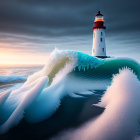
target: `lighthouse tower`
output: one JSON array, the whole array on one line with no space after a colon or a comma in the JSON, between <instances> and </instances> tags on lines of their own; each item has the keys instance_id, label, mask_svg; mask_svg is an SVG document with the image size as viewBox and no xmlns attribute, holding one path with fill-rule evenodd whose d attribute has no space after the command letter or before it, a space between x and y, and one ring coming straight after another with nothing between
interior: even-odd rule
<instances>
[{"instance_id":1,"label":"lighthouse tower","mask_svg":"<svg viewBox=\"0 0 140 140\"><path fill-rule=\"evenodd\" d=\"M105 37L105 31L106 27L104 25L104 21L103 16L100 12L99 10L96 16L95 15L95 20L94 22L95 24L93 28L93 44L92 51L92 55L100 58L106 58L106 52Z\"/></svg>"}]
</instances>

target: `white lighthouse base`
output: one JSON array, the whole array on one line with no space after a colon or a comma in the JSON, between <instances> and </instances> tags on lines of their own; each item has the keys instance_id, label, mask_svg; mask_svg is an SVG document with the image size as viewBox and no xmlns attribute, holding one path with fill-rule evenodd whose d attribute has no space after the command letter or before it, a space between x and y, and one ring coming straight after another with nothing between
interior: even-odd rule
<instances>
[{"instance_id":1,"label":"white lighthouse base","mask_svg":"<svg viewBox=\"0 0 140 140\"><path fill-rule=\"evenodd\" d=\"M104 57L105 59L106 55L106 51L105 38L105 30L101 28L102 29L98 28L100 29L94 29L93 34L93 41L92 54L93 56L102 57L103 58Z\"/></svg>"}]
</instances>

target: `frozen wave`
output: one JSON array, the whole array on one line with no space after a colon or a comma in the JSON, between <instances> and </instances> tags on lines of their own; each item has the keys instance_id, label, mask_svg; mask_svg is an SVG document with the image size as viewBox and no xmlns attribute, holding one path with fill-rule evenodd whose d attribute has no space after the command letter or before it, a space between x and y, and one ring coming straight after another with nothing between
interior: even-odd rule
<instances>
[{"instance_id":1,"label":"frozen wave","mask_svg":"<svg viewBox=\"0 0 140 140\"><path fill-rule=\"evenodd\" d=\"M114 76L113 81L111 85L107 90L102 98L100 103L96 104L98 105L96 106L105 107L105 111L102 114L86 123L80 127L76 129L68 130L51 139L52 140L65 140L63 139L70 140L121 140L130 140L139 139L139 137L136 137L136 132L139 124L140 116L140 112L139 108L140 104L139 100L140 98L140 82L132 71L128 69L123 69L119 74Z\"/></svg>"},{"instance_id":2,"label":"frozen wave","mask_svg":"<svg viewBox=\"0 0 140 140\"><path fill-rule=\"evenodd\" d=\"M94 93L94 90L106 90L108 86L110 86L112 82L113 75L119 73L119 69L126 67L130 68L134 72L138 79L140 79L140 68L138 63L132 60L124 58L118 59L100 59L80 52L70 51L65 51L55 50L50 56L50 57L43 69L39 71L28 77L27 81L23 85L23 86L15 90L5 93L1 93L0 101L2 102L0 106L0 114L2 114L0 117L0 132L3 133L7 132L10 128L18 124L23 117L29 122L35 123L40 122L51 117L56 111L60 107L62 99L67 96L74 98L85 98L88 96L97 96L100 98L102 97ZM24 111L26 115L24 117Z\"/></svg>"}]
</instances>

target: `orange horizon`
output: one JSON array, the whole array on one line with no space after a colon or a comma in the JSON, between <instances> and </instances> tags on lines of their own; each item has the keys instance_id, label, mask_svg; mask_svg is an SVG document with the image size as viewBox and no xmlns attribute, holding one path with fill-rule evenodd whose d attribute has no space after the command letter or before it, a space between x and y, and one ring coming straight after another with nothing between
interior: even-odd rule
<instances>
[{"instance_id":1,"label":"orange horizon","mask_svg":"<svg viewBox=\"0 0 140 140\"><path fill-rule=\"evenodd\" d=\"M49 53L32 52L31 52L27 50L14 48L14 47L12 48L13 45L12 44L4 43L0 43L0 65L32 65L30 64L36 65L34 64L38 65L45 64L48 58L49 54Z\"/></svg>"}]
</instances>

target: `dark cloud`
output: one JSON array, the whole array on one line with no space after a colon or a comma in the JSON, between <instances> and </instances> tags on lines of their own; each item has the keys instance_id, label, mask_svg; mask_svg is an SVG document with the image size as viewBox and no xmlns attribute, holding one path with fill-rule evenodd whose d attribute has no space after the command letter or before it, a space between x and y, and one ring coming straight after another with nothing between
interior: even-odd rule
<instances>
[{"instance_id":1,"label":"dark cloud","mask_svg":"<svg viewBox=\"0 0 140 140\"><path fill-rule=\"evenodd\" d=\"M92 27L94 19L95 13L96 15L97 10L101 10L105 17L105 23L107 27L106 33L108 38L114 36L119 40L123 40L127 43L137 41L140 43L139 39L140 33L140 17L139 19L140 7L139 9L140 1L138 0L119 0L115 1L111 0L0 0L0 41L23 42L27 41L28 42L36 43L41 45L44 44L53 44L53 46L63 44L71 46L71 42L77 45L80 37L79 47L81 44L81 42L86 46L89 40L88 46L92 44ZM41 49L44 50L45 47Z\"/></svg>"},{"instance_id":2,"label":"dark cloud","mask_svg":"<svg viewBox=\"0 0 140 140\"><path fill-rule=\"evenodd\" d=\"M137 26L140 24L139 13L140 12L139 7L140 2L136 0L135 2L131 1L132 0L126 1L119 0L117 1L108 0L104 1L98 0L99 1L93 0L58 0L60 1L54 0L0 0L0 29L2 32L23 33L37 35L71 35L86 34L90 34L89 30L93 29L91 28L94 16L98 9L101 9L105 15L106 23L109 32L129 31L133 31L135 30L140 31L140 26Z\"/></svg>"}]
</instances>

